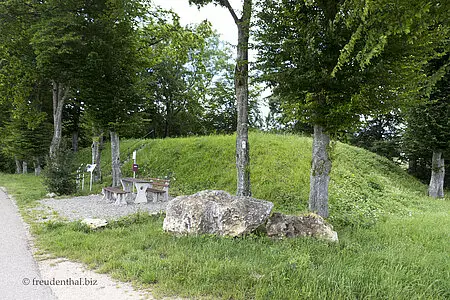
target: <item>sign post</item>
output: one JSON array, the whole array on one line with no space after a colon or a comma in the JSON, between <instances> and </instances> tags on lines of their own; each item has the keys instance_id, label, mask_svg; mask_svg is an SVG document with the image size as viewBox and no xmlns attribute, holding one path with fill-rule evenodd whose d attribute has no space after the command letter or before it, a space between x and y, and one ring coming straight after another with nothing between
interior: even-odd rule
<instances>
[{"instance_id":1,"label":"sign post","mask_svg":"<svg viewBox=\"0 0 450 300\"><path fill-rule=\"evenodd\" d=\"M136 174L138 167L136 163L136 153L137 155L136 151L133 151L133 178L136 178Z\"/></svg>"},{"instance_id":2,"label":"sign post","mask_svg":"<svg viewBox=\"0 0 450 300\"><path fill-rule=\"evenodd\" d=\"M138 170L138 166L136 162L137 162L136 155L137 157L136 153L137 154L136 150L134 151L133 152L133 164L132 168L133 172L133 178L136 178L136 173ZM132 191L134 194L134 183L132 186Z\"/></svg>"}]
</instances>

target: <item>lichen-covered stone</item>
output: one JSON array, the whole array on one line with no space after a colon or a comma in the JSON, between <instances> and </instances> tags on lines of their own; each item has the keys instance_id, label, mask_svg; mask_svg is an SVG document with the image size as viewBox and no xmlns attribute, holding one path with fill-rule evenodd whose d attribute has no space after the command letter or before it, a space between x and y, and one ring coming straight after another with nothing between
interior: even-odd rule
<instances>
[{"instance_id":1,"label":"lichen-covered stone","mask_svg":"<svg viewBox=\"0 0 450 300\"><path fill-rule=\"evenodd\" d=\"M188 196L180 196L175 198L168 203L166 210L166 215L163 225L163 229L169 232L185 234L213 234L231 236L238 236L250 233L258 227L265 223L270 214L273 207L273 203L256 199L249 197L243 197L233 196L224 191L209 190L204 191Z\"/></svg>"},{"instance_id":2,"label":"lichen-covered stone","mask_svg":"<svg viewBox=\"0 0 450 300\"><path fill-rule=\"evenodd\" d=\"M286 215L279 213L273 213L271 217L268 220L266 227L267 233L269 237L283 238L285 237L289 238L294 237L305 237L307 236L334 242L338 241L337 232L333 231L333 227L329 224L319 215L311 213L301 216Z\"/></svg>"}]
</instances>

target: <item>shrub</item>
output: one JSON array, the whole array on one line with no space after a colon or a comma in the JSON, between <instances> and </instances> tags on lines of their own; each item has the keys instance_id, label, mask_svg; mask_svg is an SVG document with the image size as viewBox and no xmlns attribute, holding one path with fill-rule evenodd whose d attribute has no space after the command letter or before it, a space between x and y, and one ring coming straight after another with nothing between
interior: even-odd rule
<instances>
[{"instance_id":1,"label":"shrub","mask_svg":"<svg viewBox=\"0 0 450 300\"><path fill-rule=\"evenodd\" d=\"M44 183L48 191L55 193L58 195L68 195L74 193L76 190L76 184L74 171L74 159L72 151L62 146L58 152L52 157L47 157L46 167L43 172Z\"/></svg>"}]
</instances>

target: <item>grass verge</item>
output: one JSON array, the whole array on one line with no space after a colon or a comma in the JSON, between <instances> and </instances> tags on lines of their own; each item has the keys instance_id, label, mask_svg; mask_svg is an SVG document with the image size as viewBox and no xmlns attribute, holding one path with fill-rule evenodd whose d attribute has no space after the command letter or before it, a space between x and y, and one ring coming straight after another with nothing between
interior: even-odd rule
<instances>
[{"instance_id":1,"label":"grass verge","mask_svg":"<svg viewBox=\"0 0 450 300\"><path fill-rule=\"evenodd\" d=\"M370 228L348 228L340 232L340 244L319 242L312 239L272 240L265 237L251 236L243 238L220 238L213 236L175 237L162 231L162 216L137 215L119 221L100 231L92 231L77 223L66 224L50 223L37 229L40 247L57 255L84 262L102 272L106 272L123 281L132 281L145 286L152 286L159 295L176 295L186 297L198 297L228 299L450 299L449 244L450 232L443 228L450 228L449 203L443 202L436 205L440 212L414 215L410 217L393 217Z\"/></svg>"}]
</instances>

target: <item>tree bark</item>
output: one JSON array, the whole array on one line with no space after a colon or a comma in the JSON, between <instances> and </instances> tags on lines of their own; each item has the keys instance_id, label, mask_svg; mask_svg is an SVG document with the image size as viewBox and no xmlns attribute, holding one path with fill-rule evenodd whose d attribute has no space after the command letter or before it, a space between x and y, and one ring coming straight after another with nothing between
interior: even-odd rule
<instances>
[{"instance_id":1,"label":"tree bark","mask_svg":"<svg viewBox=\"0 0 450 300\"><path fill-rule=\"evenodd\" d=\"M22 164L20 160L16 158L15 157L16 170L16 174L21 174L22 172Z\"/></svg>"},{"instance_id":2,"label":"tree bark","mask_svg":"<svg viewBox=\"0 0 450 300\"><path fill-rule=\"evenodd\" d=\"M310 176L309 210L316 213L321 216L326 218L329 214L328 207L328 188L330 179L329 175L331 171L332 163L329 157L328 150L330 142L330 137L324 132L324 128L316 124L314 127L313 149L312 158L312 164Z\"/></svg>"},{"instance_id":3,"label":"tree bark","mask_svg":"<svg viewBox=\"0 0 450 300\"><path fill-rule=\"evenodd\" d=\"M72 131L72 148L73 152L78 152L78 141L79 135L78 131L74 131L73 133Z\"/></svg>"},{"instance_id":4,"label":"tree bark","mask_svg":"<svg viewBox=\"0 0 450 300\"><path fill-rule=\"evenodd\" d=\"M92 164L96 164L96 168L94 169L93 176L93 180L94 182L98 182L102 180L101 165L101 152L103 144L103 133L101 132L97 135L93 137L92 150Z\"/></svg>"},{"instance_id":5,"label":"tree bark","mask_svg":"<svg viewBox=\"0 0 450 300\"><path fill-rule=\"evenodd\" d=\"M68 95L68 91L69 91L68 87L65 87L64 84L53 81L52 83L53 89L53 114L54 128L54 132L50 147L50 157L53 157L58 150L60 146L62 135L62 115L64 103Z\"/></svg>"},{"instance_id":6,"label":"tree bark","mask_svg":"<svg viewBox=\"0 0 450 300\"><path fill-rule=\"evenodd\" d=\"M35 157L34 160L34 166L35 176L39 176L41 173L41 163L39 157Z\"/></svg>"},{"instance_id":7,"label":"tree bark","mask_svg":"<svg viewBox=\"0 0 450 300\"><path fill-rule=\"evenodd\" d=\"M428 191L428 195L434 198L444 198L444 189L445 167L445 162L443 157L442 159L442 152L434 151L432 158L432 172Z\"/></svg>"},{"instance_id":8,"label":"tree bark","mask_svg":"<svg viewBox=\"0 0 450 300\"><path fill-rule=\"evenodd\" d=\"M408 173L411 174L416 174L417 170L417 159L415 157L411 157L410 159L409 157L408 164Z\"/></svg>"},{"instance_id":9,"label":"tree bark","mask_svg":"<svg viewBox=\"0 0 450 300\"><path fill-rule=\"evenodd\" d=\"M120 150L119 137L117 133L113 131L110 131L111 143L112 165L112 186L117 186L121 185L121 180L122 174L121 176L120 161Z\"/></svg>"},{"instance_id":10,"label":"tree bark","mask_svg":"<svg viewBox=\"0 0 450 300\"><path fill-rule=\"evenodd\" d=\"M26 174L28 173L27 162L25 161L23 161L22 166L22 170L23 172L21 173Z\"/></svg>"},{"instance_id":11,"label":"tree bark","mask_svg":"<svg viewBox=\"0 0 450 300\"><path fill-rule=\"evenodd\" d=\"M237 103L237 127L236 150L237 184L237 196L251 196L250 171L250 147L248 137L248 56L249 34L252 4L251 0L244 1L243 14L241 19L235 19L238 29L238 34L237 57L235 71L235 88Z\"/></svg>"}]
</instances>

